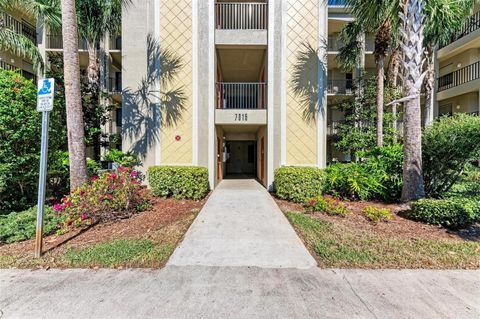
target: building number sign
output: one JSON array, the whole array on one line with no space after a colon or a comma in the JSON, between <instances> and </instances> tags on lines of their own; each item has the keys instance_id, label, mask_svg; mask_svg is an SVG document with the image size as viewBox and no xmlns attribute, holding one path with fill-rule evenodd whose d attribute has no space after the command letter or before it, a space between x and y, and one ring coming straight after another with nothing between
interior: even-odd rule
<instances>
[{"instance_id":1,"label":"building number sign","mask_svg":"<svg viewBox=\"0 0 480 319\"><path fill-rule=\"evenodd\" d=\"M246 113L235 113L235 121L238 122L247 122L248 120L248 114Z\"/></svg>"}]
</instances>

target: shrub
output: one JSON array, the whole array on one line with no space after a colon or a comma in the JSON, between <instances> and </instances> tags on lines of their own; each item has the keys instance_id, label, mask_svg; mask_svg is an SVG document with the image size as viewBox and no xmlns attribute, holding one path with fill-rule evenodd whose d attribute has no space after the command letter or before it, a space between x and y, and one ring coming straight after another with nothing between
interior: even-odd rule
<instances>
[{"instance_id":1,"label":"shrub","mask_svg":"<svg viewBox=\"0 0 480 319\"><path fill-rule=\"evenodd\" d=\"M315 197L321 195L325 179L325 175L323 171L314 167L301 167L288 166L279 168L275 172L275 188L277 196L281 199L287 200L300 203L304 202L309 198Z\"/></svg>"},{"instance_id":2,"label":"shrub","mask_svg":"<svg viewBox=\"0 0 480 319\"><path fill-rule=\"evenodd\" d=\"M104 157L105 161L113 162L118 164L124 167L133 168L137 166L141 166L142 164L137 155L133 153L130 152L124 153L121 151L116 149L112 149Z\"/></svg>"},{"instance_id":3,"label":"shrub","mask_svg":"<svg viewBox=\"0 0 480 319\"><path fill-rule=\"evenodd\" d=\"M205 197L209 190L208 170L202 167L176 166L157 166L148 168L148 178L151 191L154 196L165 197L172 197L176 199L188 199L199 200Z\"/></svg>"},{"instance_id":4,"label":"shrub","mask_svg":"<svg viewBox=\"0 0 480 319\"><path fill-rule=\"evenodd\" d=\"M30 239L35 237L36 229L37 207L33 207L23 212L13 212L7 215L0 216L0 242L5 243L11 243ZM44 234L46 235L50 234L59 228L60 225L63 224L64 218L60 215L56 213L50 208L46 207L44 211Z\"/></svg>"},{"instance_id":5,"label":"shrub","mask_svg":"<svg viewBox=\"0 0 480 319\"><path fill-rule=\"evenodd\" d=\"M424 130L422 143L423 145L423 160L425 183L425 188L430 197L442 197L457 182L468 163L480 159L480 117L463 114L459 114L451 117L442 117Z\"/></svg>"},{"instance_id":6,"label":"shrub","mask_svg":"<svg viewBox=\"0 0 480 319\"><path fill-rule=\"evenodd\" d=\"M394 219L390 210L386 208L378 208L371 206L367 206L362 210L362 214L370 221L376 224L377 223L382 221L385 222Z\"/></svg>"},{"instance_id":7,"label":"shrub","mask_svg":"<svg viewBox=\"0 0 480 319\"><path fill-rule=\"evenodd\" d=\"M439 225L453 229L458 229L466 227L479 220L480 216L480 202L476 200L460 198L452 198L450 199L422 199L412 203L411 210L407 217L413 220L420 221L435 225Z\"/></svg>"},{"instance_id":8,"label":"shrub","mask_svg":"<svg viewBox=\"0 0 480 319\"><path fill-rule=\"evenodd\" d=\"M72 226L79 227L91 224L95 222L102 222L122 218L129 217L136 212L144 209L147 203L142 194L141 182L136 171L120 167L117 173L105 173L97 177L92 177L91 182L74 190L70 195L66 196L62 199L61 204L55 204L53 209L66 216L65 226L68 227Z\"/></svg>"},{"instance_id":9,"label":"shrub","mask_svg":"<svg viewBox=\"0 0 480 319\"><path fill-rule=\"evenodd\" d=\"M40 148L41 124L41 114L36 111L36 86L31 81L24 78L18 73L0 69L0 214L15 211L21 211L33 206L36 202ZM61 147L65 139L64 127L59 118L60 109L56 107L51 114L51 127L49 139L49 150L53 152Z\"/></svg>"},{"instance_id":10,"label":"shrub","mask_svg":"<svg viewBox=\"0 0 480 319\"><path fill-rule=\"evenodd\" d=\"M338 216L343 216L341 217L347 216L349 212L343 203L338 199L319 196L308 200L306 205L307 207L307 211L316 212L323 212L329 215Z\"/></svg>"},{"instance_id":11,"label":"shrub","mask_svg":"<svg viewBox=\"0 0 480 319\"><path fill-rule=\"evenodd\" d=\"M370 173L363 164L350 163L348 164L337 163L326 168L327 177L325 187L325 192L332 195L355 200L367 200L377 197L384 192L385 188L382 184L378 177Z\"/></svg>"}]
</instances>

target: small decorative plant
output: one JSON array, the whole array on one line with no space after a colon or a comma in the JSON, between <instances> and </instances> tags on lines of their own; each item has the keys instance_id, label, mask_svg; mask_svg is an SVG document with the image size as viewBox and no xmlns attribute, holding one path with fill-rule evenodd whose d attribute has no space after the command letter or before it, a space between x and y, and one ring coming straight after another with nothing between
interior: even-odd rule
<instances>
[{"instance_id":1,"label":"small decorative plant","mask_svg":"<svg viewBox=\"0 0 480 319\"><path fill-rule=\"evenodd\" d=\"M379 222L387 222L393 219L393 216L390 210L386 208L377 208L373 206L367 206L362 210L362 214L366 217L365 218L375 224Z\"/></svg>"},{"instance_id":2,"label":"small decorative plant","mask_svg":"<svg viewBox=\"0 0 480 319\"><path fill-rule=\"evenodd\" d=\"M90 182L73 191L70 195L64 197L60 203L54 205L54 210L66 216L65 225L66 228L87 226L97 222L102 222L129 217L138 211L146 207L147 202L142 193L141 179L138 172L124 167L119 167L118 172L113 172L105 173L99 176L93 176Z\"/></svg>"},{"instance_id":3,"label":"small decorative plant","mask_svg":"<svg viewBox=\"0 0 480 319\"><path fill-rule=\"evenodd\" d=\"M319 196L312 198L307 201L307 211L314 212L323 212L329 215L336 216L341 216L343 217L349 214L348 210L345 206L345 204L338 199L328 197Z\"/></svg>"}]
</instances>

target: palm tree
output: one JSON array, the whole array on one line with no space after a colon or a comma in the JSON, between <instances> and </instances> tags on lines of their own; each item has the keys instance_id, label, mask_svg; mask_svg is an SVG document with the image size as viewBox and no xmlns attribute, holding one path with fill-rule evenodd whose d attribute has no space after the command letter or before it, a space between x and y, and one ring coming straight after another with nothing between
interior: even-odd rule
<instances>
[{"instance_id":1,"label":"palm tree","mask_svg":"<svg viewBox=\"0 0 480 319\"><path fill-rule=\"evenodd\" d=\"M398 25L398 5L396 1L388 0L346 0L346 5L349 6L356 21L348 24L342 31L341 38L345 44L341 49L337 57L337 61L343 69L352 69L359 60L358 56L363 53L360 47L361 43L359 39L362 34L375 33L375 50L374 52L376 64L377 94L377 146L383 146L383 124L384 102L385 64L385 59L395 39L396 32L391 31L396 30Z\"/></svg>"},{"instance_id":2,"label":"palm tree","mask_svg":"<svg viewBox=\"0 0 480 319\"><path fill-rule=\"evenodd\" d=\"M16 10L21 12L27 17L38 22L41 25L45 25L54 30L60 29L61 25L60 3L59 0L0 0L0 11L4 12ZM1 18L0 21L0 50L9 51L18 56L31 60L34 66L43 69L44 62L40 53L35 43L29 38L12 30Z\"/></svg>"},{"instance_id":3,"label":"palm tree","mask_svg":"<svg viewBox=\"0 0 480 319\"><path fill-rule=\"evenodd\" d=\"M426 49L426 65L425 102L425 108L424 125L430 124L433 119L433 97L435 86L435 81L436 75L434 65L434 55L435 47L448 42L455 33L459 31L464 23L464 19L471 14L474 5L479 0L426 0L425 10L424 31L424 45Z\"/></svg>"},{"instance_id":4,"label":"palm tree","mask_svg":"<svg viewBox=\"0 0 480 319\"><path fill-rule=\"evenodd\" d=\"M403 73L403 82L404 98L399 101L404 102L404 155L402 201L407 202L421 198L425 196L422 162L421 114L420 95L421 88L425 75L422 69L424 54L424 27L423 23L424 15L424 0L405 0L402 4L402 11L400 15L402 22L401 31L401 45L403 53L402 65Z\"/></svg>"},{"instance_id":5,"label":"palm tree","mask_svg":"<svg viewBox=\"0 0 480 319\"><path fill-rule=\"evenodd\" d=\"M89 61L87 71L87 75L89 83L92 87L98 87L99 83L99 62L97 46L102 39L108 34L115 35L119 33L121 26L121 19L122 7L130 3L132 0L76 0L76 4L78 21L79 36L87 42L87 46Z\"/></svg>"},{"instance_id":6,"label":"palm tree","mask_svg":"<svg viewBox=\"0 0 480 319\"><path fill-rule=\"evenodd\" d=\"M80 71L78 47L78 39L75 0L62 0L62 23L63 45L65 94L66 103L67 123L68 143L70 167L70 185L72 190L76 188L87 181L86 155L84 126L80 82Z\"/></svg>"}]
</instances>

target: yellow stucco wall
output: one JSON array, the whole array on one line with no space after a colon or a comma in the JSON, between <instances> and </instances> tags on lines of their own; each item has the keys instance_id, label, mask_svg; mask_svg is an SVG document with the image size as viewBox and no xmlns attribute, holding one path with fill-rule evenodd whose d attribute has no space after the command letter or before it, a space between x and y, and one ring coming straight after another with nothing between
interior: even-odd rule
<instances>
[{"instance_id":1,"label":"yellow stucco wall","mask_svg":"<svg viewBox=\"0 0 480 319\"><path fill-rule=\"evenodd\" d=\"M313 48L318 48L318 0L288 0L287 15L287 67L286 71L287 75L286 126L286 164L291 165L316 165L317 161L317 137L316 122L303 120L303 106L298 102L299 98L293 93L292 84L292 76L297 59L299 53L305 50L304 43L309 43Z\"/></svg>"},{"instance_id":2,"label":"yellow stucco wall","mask_svg":"<svg viewBox=\"0 0 480 319\"><path fill-rule=\"evenodd\" d=\"M167 85L162 86L162 92L166 92L171 89L176 89L181 88L186 98L184 105L185 109L181 114L181 119L172 127L163 127L161 135L161 164L192 164L192 83L193 79L192 74L192 0L186 0L166 1L161 1L160 15L160 41L161 49L169 51L182 59L182 66L174 82ZM181 140L177 141L175 136L180 136Z\"/></svg>"}]
</instances>

